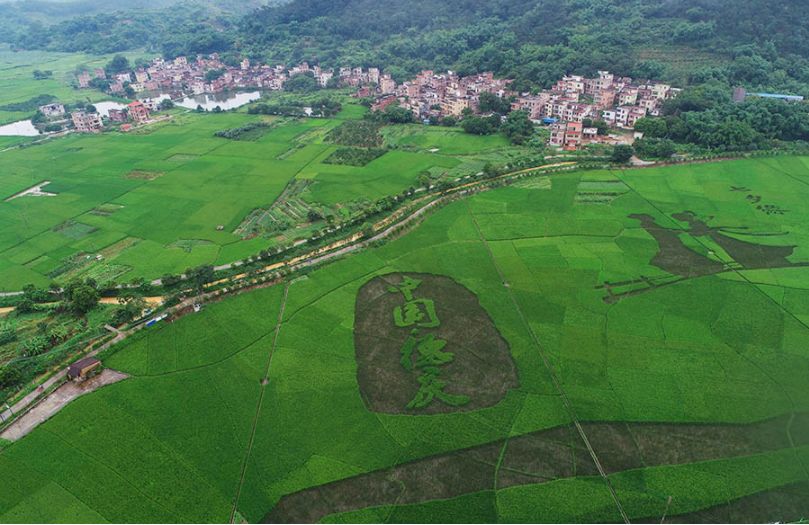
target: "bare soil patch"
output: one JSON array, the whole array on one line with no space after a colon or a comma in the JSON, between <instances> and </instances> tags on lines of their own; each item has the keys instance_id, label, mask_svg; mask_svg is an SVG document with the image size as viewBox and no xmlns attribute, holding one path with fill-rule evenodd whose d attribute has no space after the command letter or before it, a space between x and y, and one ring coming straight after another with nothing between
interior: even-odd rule
<instances>
[{"instance_id":1,"label":"bare soil patch","mask_svg":"<svg viewBox=\"0 0 809 525\"><path fill-rule=\"evenodd\" d=\"M141 180L150 181L154 180L163 176L165 174L162 172L148 171L138 170L134 170L126 174L125 178L132 180Z\"/></svg>"},{"instance_id":2,"label":"bare soil patch","mask_svg":"<svg viewBox=\"0 0 809 525\"><path fill-rule=\"evenodd\" d=\"M43 189L52 182L49 181L43 181L27 189L13 195L4 200L7 202L25 196L40 197L53 197L58 195L56 193L48 192Z\"/></svg>"}]
</instances>

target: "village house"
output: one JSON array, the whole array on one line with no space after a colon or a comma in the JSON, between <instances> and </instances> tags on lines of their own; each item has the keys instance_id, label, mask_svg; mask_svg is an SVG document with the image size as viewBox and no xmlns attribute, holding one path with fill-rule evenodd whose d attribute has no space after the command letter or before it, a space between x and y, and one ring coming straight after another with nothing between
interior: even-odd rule
<instances>
[{"instance_id":1,"label":"village house","mask_svg":"<svg viewBox=\"0 0 809 525\"><path fill-rule=\"evenodd\" d=\"M583 126L581 122L567 122L566 127L563 149L570 151L575 151L582 143L582 138Z\"/></svg>"},{"instance_id":2,"label":"village house","mask_svg":"<svg viewBox=\"0 0 809 525\"><path fill-rule=\"evenodd\" d=\"M126 109L113 109L108 110L108 117L111 122L123 123L128 121L128 114Z\"/></svg>"},{"instance_id":3,"label":"village house","mask_svg":"<svg viewBox=\"0 0 809 525\"><path fill-rule=\"evenodd\" d=\"M147 82L150 78L148 72L142 69L140 69L135 71L135 79L137 83L143 83Z\"/></svg>"},{"instance_id":4,"label":"village house","mask_svg":"<svg viewBox=\"0 0 809 525\"><path fill-rule=\"evenodd\" d=\"M84 71L80 73L76 77L80 88L85 89L90 87L90 83L92 80L92 78L88 72Z\"/></svg>"},{"instance_id":5,"label":"village house","mask_svg":"<svg viewBox=\"0 0 809 525\"><path fill-rule=\"evenodd\" d=\"M69 380L76 382L81 382L86 380L101 371L102 364L97 358L89 357L80 360L70 365L68 369L67 376Z\"/></svg>"},{"instance_id":6,"label":"village house","mask_svg":"<svg viewBox=\"0 0 809 525\"><path fill-rule=\"evenodd\" d=\"M137 124L143 124L149 121L150 117L150 113L148 109L143 102L139 101L134 101L127 106L129 113L130 118Z\"/></svg>"},{"instance_id":7,"label":"village house","mask_svg":"<svg viewBox=\"0 0 809 525\"><path fill-rule=\"evenodd\" d=\"M522 110L527 112L531 120L538 120L542 118L544 114L545 105L550 101L550 95L546 93L541 93L537 95L523 95L517 98L512 104L512 110Z\"/></svg>"},{"instance_id":8,"label":"village house","mask_svg":"<svg viewBox=\"0 0 809 525\"><path fill-rule=\"evenodd\" d=\"M614 75L606 71L598 71L598 77L594 78L589 78L584 80L585 94L594 95L602 91L609 90L612 88L614 81Z\"/></svg>"},{"instance_id":9,"label":"village house","mask_svg":"<svg viewBox=\"0 0 809 525\"><path fill-rule=\"evenodd\" d=\"M38 107L40 113L44 116L49 119L61 117L65 115L65 108L63 104L57 103L53 103Z\"/></svg>"},{"instance_id":10,"label":"village house","mask_svg":"<svg viewBox=\"0 0 809 525\"><path fill-rule=\"evenodd\" d=\"M562 147L565 142L565 135L567 127L567 123L561 122L553 124L549 127L550 134L549 145L555 147Z\"/></svg>"},{"instance_id":11,"label":"village house","mask_svg":"<svg viewBox=\"0 0 809 525\"><path fill-rule=\"evenodd\" d=\"M601 115L601 119L606 122L608 126L614 127L616 125L617 115L617 111L615 109L602 111Z\"/></svg>"},{"instance_id":12,"label":"village house","mask_svg":"<svg viewBox=\"0 0 809 525\"><path fill-rule=\"evenodd\" d=\"M384 95L393 94L396 90L396 82L392 79L390 75L383 75L379 83L380 87L380 92Z\"/></svg>"},{"instance_id":13,"label":"village house","mask_svg":"<svg viewBox=\"0 0 809 525\"><path fill-rule=\"evenodd\" d=\"M616 91L610 88L598 90L593 96L594 100L594 104L597 109L605 109L609 108L614 107L617 94Z\"/></svg>"},{"instance_id":14,"label":"village house","mask_svg":"<svg viewBox=\"0 0 809 525\"><path fill-rule=\"evenodd\" d=\"M73 124L76 130L77 131L83 133L97 133L103 129L103 123L101 117L98 113L89 113L80 111L76 111L71 114Z\"/></svg>"},{"instance_id":15,"label":"village house","mask_svg":"<svg viewBox=\"0 0 809 525\"><path fill-rule=\"evenodd\" d=\"M153 113L158 112L160 107L161 99L146 98L139 101L147 108L148 112Z\"/></svg>"},{"instance_id":16,"label":"village house","mask_svg":"<svg viewBox=\"0 0 809 525\"><path fill-rule=\"evenodd\" d=\"M617 104L620 106L636 105L638 98L638 89L634 87L626 87L619 92L617 98Z\"/></svg>"}]
</instances>

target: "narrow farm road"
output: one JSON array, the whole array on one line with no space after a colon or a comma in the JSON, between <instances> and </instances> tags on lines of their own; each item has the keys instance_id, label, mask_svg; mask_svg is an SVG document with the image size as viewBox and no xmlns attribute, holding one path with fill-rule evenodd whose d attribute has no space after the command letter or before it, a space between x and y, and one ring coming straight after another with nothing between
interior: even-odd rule
<instances>
[{"instance_id":1,"label":"narrow farm road","mask_svg":"<svg viewBox=\"0 0 809 525\"><path fill-rule=\"evenodd\" d=\"M478 234L480 240L486 249L490 259L513 305L549 374L552 384L559 395L575 427L590 455L598 471L605 483L616 506L618 511L625 523L629 525L630 521L604 468L589 440L570 400L562 385L558 375L545 350L513 292L491 248L480 227L478 222L467 203L467 211Z\"/></svg>"},{"instance_id":2,"label":"narrow farm road","mask_svg":"<svg viewBox=\"0 0 809 525\"><path fill-rule=\"evenodd\" d=\"M284 316L290 286L291 282L287 282L285 286L284 293L281 303L272 343L269 350L267 362L264 375L261 381L259 397L257 402L255 415L253 421L249 440L241 468L240 476L237 487L230 516L229 523L234 523L241 492L243 486L250 457L255 437L256 430L267 385L269 384L269 377L272 360L277 344Z\"/></svg>"},{"instance_id":3,"label":"narrow farm road","mask_svg":"<svg viewBox=\"0 0 809 525\"><path fill-rule=\"evenodd\" d=\"M8 420L15 415L19 416L31 409L44 393L49 391L53 387L65 381L67 376L68 367L64 367L12 406L6 405L6 407L0 414L0 424ZM99 353L122 341L136 330L126 333L108 325L104 327L112 333L116 334L114 338L95 349L82 356L84 357L94 357Z\"/></svg>"}]
</instances>

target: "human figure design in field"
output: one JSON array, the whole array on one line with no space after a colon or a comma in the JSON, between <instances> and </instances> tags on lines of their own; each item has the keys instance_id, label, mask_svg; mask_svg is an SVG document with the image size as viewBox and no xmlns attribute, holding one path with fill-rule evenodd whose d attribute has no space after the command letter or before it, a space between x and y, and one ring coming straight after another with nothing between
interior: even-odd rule
<instances>
[{"instance_id":1,"label":"human figure design in field","mask_svg":"<svg viewBox=\"0 0 809 525\"><path fill-rule=\"evenodd\" d=\"M400 364L407 371L419 371L417 379L419 388L415 396L407 405L407 409L419 409L428 406L436 399L450 406L463 406L471 400L468 396L451 394L444 391L448 383L441 379L441 367L454 361L454 353L442 351L447 344L446 340L438 338L432 333L423 334L422 330L436 328L441 325L436 313L435 302L431 299L413 297L413 292L422 284L420 280L405 276L399 285L389 287L389 293L401 293L406 301L404 305L394 307L393 319L396 326L401 328L412 327L411 331L400 350L401 356Z\"/></svg>"},{"instance_id":2,"label":"human figure design in field","mask_svg":"<svg viewBox=\"0 0 809 525\"><path fill-rule=\"evenodd\" d=\"M677 277L652 278L642 277L636 280L617 283L606 283L599 287L608 290L605 302L615 302L624 296L635 295L648 291L656 287L688 279L741 269L748 270L808 266L809 262L795 263L788 259L794 252L796 246L778 246L762 245L737 239L728 234L764 237L780 236L785 233L752 233L741 227L712 227L691 212L682 212L671 216L675 219L687 223L689 228L683 230L661 226L652 216L645 214L634 214L629 217L639 220L643 228L657 241L659 248L651 262L655 266ZM720 261L697 252L685 244L681 238L681 234L687 234L698 241L702 238L709 239L725 252L733 260L727 261ZM629 291L620 292L615 289L623 287L631 287ZM640 288L632 285L642 284Z\"/></svg>"}]
</instances>

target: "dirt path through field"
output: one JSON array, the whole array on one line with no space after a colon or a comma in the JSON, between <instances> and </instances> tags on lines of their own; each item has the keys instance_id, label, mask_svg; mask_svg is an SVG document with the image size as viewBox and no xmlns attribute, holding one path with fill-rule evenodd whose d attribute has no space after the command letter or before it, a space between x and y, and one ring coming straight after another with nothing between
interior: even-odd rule
<instances>
[{"instance_id":1,"label":"dirt path through field","mask_svg":"<svg viewBox=\"0 0 809 525\"><path fill-rule=\"evenodd\" d=\"M549 374L553 386L558 393L573 423L616 505L617 509L625 523L629 525L630 521L623 507L621 501L618 497L613 485L580 422L571 401L564 389L557 373L543 346L516 298L491 248L467 202L467 210L481 242L487 250L490 259L517 313L520 318Z\"/></svg>"},{"instance_id":2,"label":"dirt path through field","mask_svg":"<svg viewBox=\"0 0 809 525\"><path fill-rule=\"evenodd\" d=\"M270 349L265 370L265 374L261 382L260 392L252 425L250 437L242 465L238 484L230 517L229 523L234 523L238 510L238 506L240 495L244 482L251 452L256 432L258 420L261 413L261 409L266 388L269 383L270 370L274 353L276 348L284 317L290 285L287 281L284 291L280 307L276 326L274 331L273 340Z\"/></svg>"},{"instance_id":3,"label":"dirt path through field","mask_svg":"<svg viewBox=\"0 0 809 525\"><path fill-rule=\"evenodd\" d=\"M82 383L67 382L49 395L37 405L14 422L0 434L0 438L12 441L18 440L49 419L72 401L84 395L94 391L104 386L118 382L129 377L128 375L111 369L106 369L100 374Z\"/></svg>"}]
</instances>

